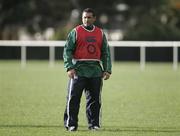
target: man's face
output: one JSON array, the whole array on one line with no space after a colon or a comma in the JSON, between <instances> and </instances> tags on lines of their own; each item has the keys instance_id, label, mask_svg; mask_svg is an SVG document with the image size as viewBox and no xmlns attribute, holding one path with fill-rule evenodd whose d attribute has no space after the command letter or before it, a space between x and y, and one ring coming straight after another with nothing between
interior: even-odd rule
<instances>
[{"instance_id":1,"label":"man's face","mask_svg":"<svg viewBox=\"0 0 180 136\"><path fill-rule=\"evenodd\" d=\"M83 12L82 17L82 21L84 26L89 26L93 24L95 22L96 18L96 16L95 18L91 12Z\"/></svg>"}]
</instances>

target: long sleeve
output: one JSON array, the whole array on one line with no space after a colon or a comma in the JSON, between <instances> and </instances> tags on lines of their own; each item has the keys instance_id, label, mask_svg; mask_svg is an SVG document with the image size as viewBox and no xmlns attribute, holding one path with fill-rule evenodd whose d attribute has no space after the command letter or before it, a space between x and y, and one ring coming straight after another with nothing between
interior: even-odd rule
<instances>
[{"instance_id":1,"label":"long sleeve","mask_svg":"<svg viewBox=\"0 0 180 136\"><path fill-rule=\"evenodd\" d=\"M111 71L112 67L111 58L110 50L106 37L104 33L103 35L102 50L101 59L103 67L103 70L106 72L112 73L112 69Z\"/></svg>"},{"instance_id":2,"label":"long sleeve","mask_svg":"<svg viewBox=\"0 0 180 136\"><path fill-rule=\"evenodd\" d=\"M69 33L69 34L64 47L63 57L64 61L64 66L67 70L70 69L74 68L74 65L72 61L73 57L73 53L75 49L76 45L75 46L76 42L76 33L74 29Z\"/></svg>"},{"instance_id":3,"label":"long sleeve","mask_svg":"<svg viewBox=\"0 0 180 136\"><path fill-rule=\"evenodd\" d=\"M79 61L73 62L74 53L76 48L76 32L74 28L69 34L64 47L63 57L64 59L64 66L68 72L69 69L75 69L78 76L87 77L100 77L102 76L102 72L105 71L111 73L111 60L109 46L106 39L105 35L103 35L102 47L101 52L101 59L102 65L98 62L100 61Z\"/></svg>"}]
</instances>

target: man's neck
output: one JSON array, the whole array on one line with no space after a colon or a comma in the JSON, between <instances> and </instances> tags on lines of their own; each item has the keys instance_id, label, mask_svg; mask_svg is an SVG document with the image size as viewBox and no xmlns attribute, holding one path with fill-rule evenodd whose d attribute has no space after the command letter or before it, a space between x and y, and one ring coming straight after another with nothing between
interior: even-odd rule
<instances>
[{"instance_id":1,"label":"man's neck","mask_svg":"<svg viewBox=\"0 0 180 136\"><path fill-rule=\"evenodd\" d=\"M84 28L88 30L93 30L94 26L94 25L85 26L83 25Z\"/></svg>"}]
</instances>

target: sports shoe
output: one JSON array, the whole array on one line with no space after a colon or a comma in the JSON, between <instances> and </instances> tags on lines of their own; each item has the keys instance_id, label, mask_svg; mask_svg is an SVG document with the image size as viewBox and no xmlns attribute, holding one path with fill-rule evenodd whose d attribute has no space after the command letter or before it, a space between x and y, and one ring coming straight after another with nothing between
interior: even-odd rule
<instances>
[{"instance_id":1,"label":"sports shoe","mask_svg":"<svg viewBox=\"0 0 180 136\"><path fill-rule=\"evenodd\" d=\"M97 126L92 126L88 128L90 129L89 130L97 131L101 128Z\"/></svg>"},{"instance_id":2,"label":"sports shoe","mask_svg":"<svg viewBox=\"0 0 180 136\"><path fill-rule=\"evenodd\" d=\"M68 127L67 130L71 132L74 131L76 131L78 129L74 126L70 126L72 127Z\"/></svg>"}]
</instances>

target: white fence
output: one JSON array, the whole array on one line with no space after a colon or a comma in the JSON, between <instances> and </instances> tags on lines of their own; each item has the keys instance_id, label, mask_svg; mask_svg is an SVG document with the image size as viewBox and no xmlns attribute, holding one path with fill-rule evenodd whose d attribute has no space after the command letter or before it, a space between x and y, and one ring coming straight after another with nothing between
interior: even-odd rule
<instances>
[{"instance_id":1,"label":"white fence","mask_svg":"<svg viewBox=\"0 0 180 136\"><path fill-rule=\"evenodd\" d=\"M160 41L109 41L109 46L110 44L111 50L112 60L114 60L114 47L140 47L140 67L142 71L145 67L146 59L146 47L173 47L173 69L176 70L177 70L178 66L178 47L180 47L180 42L176 41L170 41L166 42ZM26 47L49 47L49 64L51 67L54 66L55 58L55 47L62 47L65 45L65 41L23 41L5 40L0 40L0 46L8 46L21 47L21 66L24 67L26 66Z\"/></svg>"}]
</instances>

